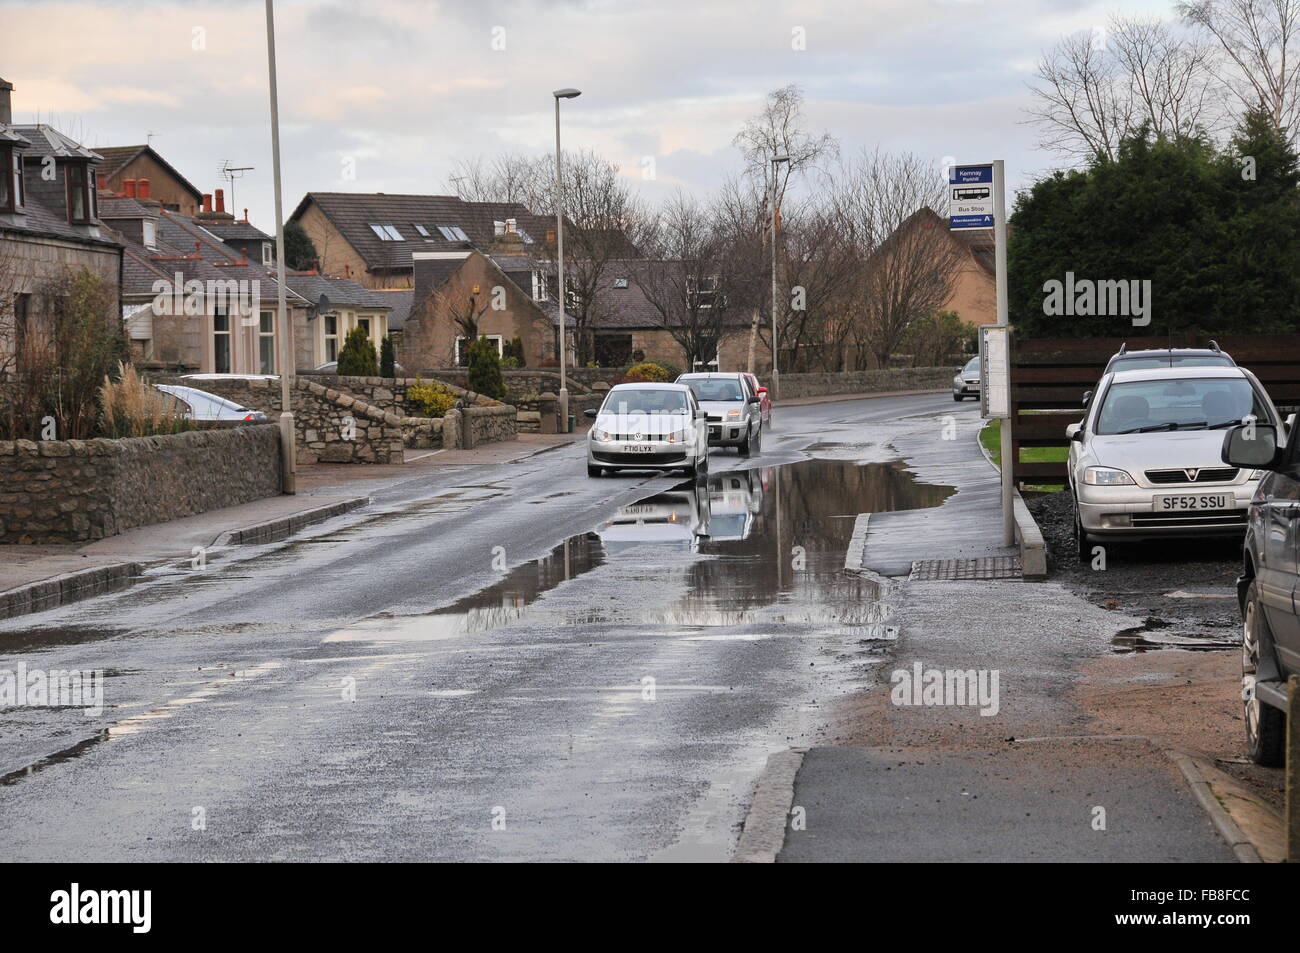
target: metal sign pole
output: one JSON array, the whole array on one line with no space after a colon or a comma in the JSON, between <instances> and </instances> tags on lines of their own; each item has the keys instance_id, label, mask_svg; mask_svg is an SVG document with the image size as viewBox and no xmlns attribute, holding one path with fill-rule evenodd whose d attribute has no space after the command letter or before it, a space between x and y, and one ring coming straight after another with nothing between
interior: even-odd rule
<instances>
[{"instance_id":1,"label":"metal sign pole","mask_svg":"<svg viewBox=\"0 0 1300 953\"><path fill-rule=\"evenodd\" d=\"M1007 238L1005 197L1004 160L994 160L993 165L995 265L997 325L1004 328L1008 326L1007 254L1006 244ZM1009 379L1007 416L1003 418L1000 426L1001 446L1001 496L1004 546L1014 546L1016 541L1013 502L1014 464L1012 446L1012 416L1010 412Z\"/></svg>"}]
</instances>

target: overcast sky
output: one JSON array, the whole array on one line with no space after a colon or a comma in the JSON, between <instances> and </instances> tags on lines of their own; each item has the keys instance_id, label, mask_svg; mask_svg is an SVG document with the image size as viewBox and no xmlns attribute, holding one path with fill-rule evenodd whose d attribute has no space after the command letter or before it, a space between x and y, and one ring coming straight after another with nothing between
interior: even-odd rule
<instances>
[{"instance_id":1,"label":"overcast sky","mask_svg":"<svg viewBox=\"0 0 1300 953\"><path fill-rule=\"evenodd\" d=\"M847 152L874 145L963 161L1005 157L1010 184L1024 184L1056 161L1034 148L1034 130L1024 124L1028 80L1040 53L1065 34L1102 25L1111 11L1171 17L1172 0L1090 3L1083 0L798 0L789 3L734 0L279 0L276 4L285 215L308 190L442 193L456 159L507 149L542 152L553 149L552 89L574 85L584 95L564 104L564 147L593 149L614 160L652 198L680 186L703 194L740 165L731 138L769 91L794 81L805 90L809 127L834 134ZM264 8L263 2L53 2L0 0L0 74L14 85L15 122L47 121L91 146L151 144L202 191L228 186L218 175L223 161L255 168L235 183L235 205L268 231L274 228Z\"/></svg>"}]
</instances>

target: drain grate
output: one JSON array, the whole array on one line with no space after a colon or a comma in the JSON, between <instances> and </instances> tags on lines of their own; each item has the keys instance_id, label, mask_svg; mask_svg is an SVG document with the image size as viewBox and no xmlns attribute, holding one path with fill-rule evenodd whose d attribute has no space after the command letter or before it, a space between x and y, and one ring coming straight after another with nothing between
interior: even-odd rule
<instances>
[{"instance_id":1,"label":"drain grate","mask_svg":"<svg viewBox=\"0 0 1300 953\"><path fill-rule=\"evenodd\" d=\"M913 581L939 581L1017 579L1022 578L1022 567L1020 556L998 556L963 559L938 559L913 561L909 579Z\"/></svg>"}]
</instances>

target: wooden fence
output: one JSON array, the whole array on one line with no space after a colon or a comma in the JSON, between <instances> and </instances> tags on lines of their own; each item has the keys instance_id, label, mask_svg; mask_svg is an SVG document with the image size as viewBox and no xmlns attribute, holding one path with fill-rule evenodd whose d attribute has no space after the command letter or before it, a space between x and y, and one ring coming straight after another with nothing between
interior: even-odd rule
<instances>
[{"instance_id":1,"label":"wooden fence","mask_svg":"<svg viewBox=\"0 0 1300 953\"><path fill-rule=\"evenodd\" d=\"M1110 357L1127 341L1130 350L1158 347L1209 347L1210 337L1187 334L1159 338L1019 339L1013 335L1011 353L1011 394L1013 478L1017 486L1066 483L1065 462L1025 462L1020 459L1022 447L1068 447L1065 426L1082 420L1084 394L1094 389ZM1217 338L1219 346L1239 364L1255 373L1278 408L1300 408L1300 334L1288 335L1225 336Z\"/></svg>"}]
</instances>

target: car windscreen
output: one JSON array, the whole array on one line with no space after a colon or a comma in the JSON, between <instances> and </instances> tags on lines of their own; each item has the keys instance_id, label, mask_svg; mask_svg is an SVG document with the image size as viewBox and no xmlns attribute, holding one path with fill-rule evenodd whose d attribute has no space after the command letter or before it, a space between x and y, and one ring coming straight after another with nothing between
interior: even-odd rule
<instances>
[{"instance_id":1,"label":"car windscreen","mask_svg":"<svg viewBox=\"0 0 1300 953\"><path fill-rule=\"evenodd\" d=\"M961 377L969 378L978 376L980 368L980 362L978 356L970 360L964 367L961 372Z\"/></svg>"},{"instance_id":2,"label":"car windscreen","mask_svg":"<svg viewBox=\"0 0 1300 953\"><path fill-rule=\"evenodd\" d=\"M1222 429L1252 415L1262 422L1273 423L1266 406L1249 382L1242 378L1178 378L1172 379L1118 382L1108 388L1097 418L1096 433L1101 434L1131 433L1164 430L1197 429Z\"/></svg>"},{"instance_id":3,"label":"car windscreen","mask_svg":"<svg viewBox=\"0 0 1300 953\"><path fill-rule=\"evenodd\" d=\"M694 393L699 401L742 401L744 397L740 382L733 378L700 378L682 380Z\"/></svg>"},{"instance_id":4,"label":"car windscreen","mask_svg":"<svg viewBox=\"0 0 1300 953\"><path fill-rule=\"evenodd\" d=\"M632 389L624 391L611 391L601 409L601 414L663 413L687 413L687 397L685 393L676 390L644 389Z\"/></svg>"}]
</instances>

